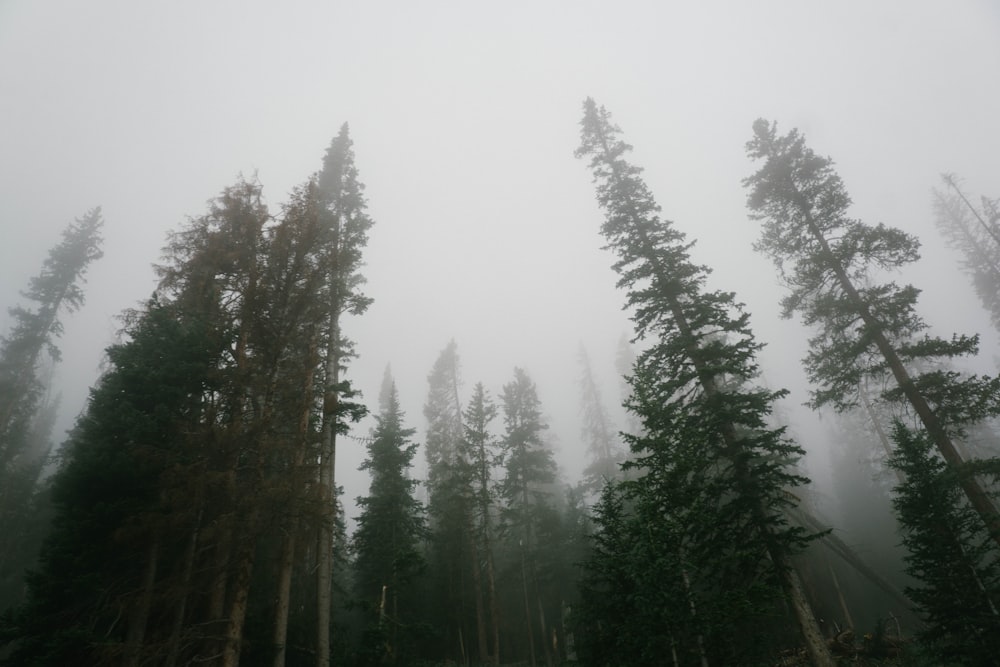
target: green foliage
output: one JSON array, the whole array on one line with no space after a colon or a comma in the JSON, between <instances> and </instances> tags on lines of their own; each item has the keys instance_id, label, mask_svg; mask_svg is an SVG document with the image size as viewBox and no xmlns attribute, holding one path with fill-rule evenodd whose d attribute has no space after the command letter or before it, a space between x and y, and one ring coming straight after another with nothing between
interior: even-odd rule
<instances>
[{"instance_id":1,"label":"green foliage","mask_svg":"<svg viewBox=\"0 0 1000 667\"><path fill-rule=\"evenodd\" d=\"M785 317L800 311L805 324L818 328L804 364L813 386L812 406L832 405L839 410L855 407L858 383L867 378L880 378L899 371L893 367L893 360L930 369L927 376L912 379L947 429L960 429L961 425L1000 412L1000 383L990 378L960 379L958 375L933 371L935 361L977 353L978 337L954 336L951 341L922 334L928 326L915 310L919 290L912 286L878 281L881 272L898 269L919 259L919 243L916 237L883 224L870 225L849 216L850 198L830 159L815 155L795 129L781 137L774 123L759 120L754 123L754 137L746 145L750 157L763 163L756 173L744 180L752 217L762 222L762 235L755 248L773 260L790 293L782 300ZM901 398L897 391L886 398Z\"/></svg>"},{"instance_id":2,"label":"green foliage","mask_svg":"<svg viewBox=\"0 0 1000 667\"><path fill-rule=\"evenodd\" d=\"M200 321L179 322L172 309L152 300L145 316L134 321L127 327L131 340L108 349L110 368L92 392L88 408L65 446L61 466L53 481L52 496L56 514L50 536L45 542L37 569L29 576L30 600L10 618L17 626L8 636L16 641L7 664L65 665L95 663L97 656L123 640L124 623L119 623L122 602L137 583L143 563L135 554L144 552L142 530L136 530L140 517L158 515L158 482L167 472L165 461L176 456L181 433L197 412L198 397L208 388L219 339Z\"/></svg>"},{"instance_id":3,"label":"green foliage","mask_svg":"<svg viewBox=\"0 0 1000 667\"><path fill-rule=\"evenodd\" d=\"M905 557L907 570L920 584L907 589L927 625L918 636L924 645L942 664L971 665L991 664L1000 652L1000 552L958 486L958 476L984 472L997 473L1000 461L993 460L963 471L949 466L934 453L933 445L924 434L910 430L897 420L892 436L898 447L890 461L891 465L905 476L897 488L893 503L904 529L903 541L910 554Z\"/></svg>"},{"instance_id":4,"label":"green foliage","mask_svg":"<svg viewBox=\"0 0 1000 667\"><path fill-rule=\"evenodd\" d=\"M408 656L413 656L414 626L419 602L415 597L415 579L425 568L419 545L425 531L423 509L413 495L417 483L408 474L418 445L409 440L415 431L405 427L394 384L367 446L368 456L360 468L371 473L370 494L357 500L361 511L351 545L354 556L355 592L370 621L362 651L379 657L372 664L407 664Z\"/></svg>"},{"instance_id":5,"label":"green foliage","mask_svg":"<svg viewBox=\"0 0 1000 667\"><path fill-rule=\"evenodd\" d=\"M669 222L660 218L660 211L639 170L624 159L631 147L622 141L606 110L586 100L578 157L589 157L599 203L607 215L601 231L617 258L614 267L631 309L638 339L648 344L634 365L628 409L642 419L642 432L628 437L634 460L625 465L636 470L637 479L622 486L632 514L627 516L612 490L598 522L598 555L618 553L621 534L628 534L631 547L621 554L604 584L605 604L617 604L606 598L624 595L651 620L634 634L622 634L637 642L621 656L626 663L641 664L656 655L662 664L667 649L711 653L727 664L745 664L767 647L751 639L767 626L791 557L808 541L802 531L789 525L782 511L792 503L786 491L806 481L792 467L803 451L768 422L774 402L786 393L751 386L758 372L755 356L760 348L748 326L749 318L731 293L706 290L707 269L690 261L691 242ZM658 625L674 644L648 647L640 637ZM671 581L648 581L641 573L673 571ZM602 595L601 587L583 596L586 602ZM583 611L596 622L601 612ZM690 642L701 637L700 649ZM736 635L734 626L748 630ZM624 526L609 525L613 518Z\"/></svg>"},{"instance_id":6,"label":"green foliage","mask_svg":"<svg viewBox=\"0 0 1000 667\"><path fill-rule=\"evenodd\" d=\"M514 368L514 380L504 385L501 399L505 431L502 441L502 454L505 473L498 490L503 501L501 516L503 533L524 541L525 548L533 548L539 523L551 508L548 498L551 484L555 483L556 467L552 452L541 435L549 426L542 420L541 405L534 382L522 368Z\"/></svg>"},{"instance_id":7,"label":"green foliage","mask_svg":"<svg viewBox=\"0 0 1000 667\"><path fill-rule=\"evenodd\" d=\"M0 610L21 601L22 571L29 566L37 551L39 535L37 520L31 513L36 485L51 445L50 434L54 403L46 396L47 381L41 371L47 361L58 362L60 355L56 340L63 332L59 314L78 310L84 304L83 277L90 263L101 257L101 230L103 223L98 207L66 227L59 243L51 249L38 275L32 278L22 295L32 305L9 308L14 323L10 332L0 340L0 537Z\"/></svg>"}]
</instances>

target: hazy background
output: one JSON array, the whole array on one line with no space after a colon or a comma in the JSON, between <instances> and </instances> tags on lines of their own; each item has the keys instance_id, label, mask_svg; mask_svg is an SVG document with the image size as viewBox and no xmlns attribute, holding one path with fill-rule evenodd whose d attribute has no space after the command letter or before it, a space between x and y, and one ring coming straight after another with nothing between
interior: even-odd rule
<instances>
[{"instance_id":1,"label":"hazy background","mask_svg":"<svg viewBox=\"0 0 1000 667\"><path fill-rule=\"evenodd\" d=\"M67 319L58 383L64 398L59 434L70 426L99 370L103 348L115 340L119 312L149 297L164 237L242 174L259 177L275 214L291 188L314 172L342 122L349 122L375 225L365 254L371 310L346 324L361 353L348 372L373 406L385 364L391 363L410 424L422 429L427 372L449 338L458 341L467 392L479 380L496 395L520 365L536 379L566 478L573 482L584 461L578 443L577 346L586 345L610 408L619 400L613 365L617 341L629 328L598 231L601 220L586 165L574 159L582 101L588 94L613 112L667 217L699 241L693 256L714 268L713 287L735 290L750 310L758 337L770 343L761 360L768 383L793 389L786 409L809 452L808 468L822 486L825 456L816 416L798 407L807 398L801 363L807 333L796 322L778 320L779 286L772 266L750 249L758 229L747 218L741 180L755 169L743 154L754 118L775 119L784 130L799 126L816 152L833 156L862 219L898 226L923 238L925 258L908 278L924 289L923 311L938 332L983 332L984 360L978 370L993 371L997 339L932 224L930 189L944 170L959 173L969 193L1000 196L1000 3L985 1L691 2L141 2L0 0L0 305L11 306L67 223L99 203L105 214L105 257L89 271L86 309ZM365 491L368 479L353 471L364 454L360 445L346 441L337 470L349 499ZM10 324L0 312L0 332Z\"/></svg>"}]
</instances>

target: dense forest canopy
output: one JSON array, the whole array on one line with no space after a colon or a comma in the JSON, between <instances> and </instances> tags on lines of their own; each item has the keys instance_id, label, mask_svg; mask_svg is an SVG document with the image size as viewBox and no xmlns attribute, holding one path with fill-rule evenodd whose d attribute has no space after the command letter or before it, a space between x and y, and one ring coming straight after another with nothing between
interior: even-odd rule
<instances>
[{"instance_id":1,"label":"dense forest canopy","mask_svg":"<svg viewBox=\"0 0 1000 667\"><path fill-rule=\"evenodd\" d=\"M391 11L314 5L141 9L97 2L86 10L14 1L0 9L0 84L12 93L0 110L0 214L9 240L0 251L0 658L4 664L465 664L707 665L988 664L1000 649L1000 463L997 301L1000 248L996 139L989 132L1000 98L984 85L1000 63L999 16L990 4L842 3L813 13L794 3L599 7L475 8L451 2Z\"/></svg>"}]
</instances>

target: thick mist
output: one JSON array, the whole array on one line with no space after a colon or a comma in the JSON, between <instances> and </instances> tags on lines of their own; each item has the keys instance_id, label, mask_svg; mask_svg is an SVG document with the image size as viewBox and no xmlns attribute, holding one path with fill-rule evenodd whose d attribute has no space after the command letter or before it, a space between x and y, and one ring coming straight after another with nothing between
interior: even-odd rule
<instances>
[{"instance_id":1,"label":"thick mist","mask_svg":"<svg viewBox=\"0 0 1000 667\"><path fill-rule=\"evenodd\" d=\"M104 207L105 257L89 269L84 310L64 318L63 359L55 379L63 403L56 439L71 426L102 366L102 349L116 339L120 312L147 299L156 285L153 268L168 235L241 174L260 180L275 215L291 190L319 168L324 150L342 122L349 122L374 226L364 255L370 311L344 324L359 353L346 372L374 408L385 365L391 364L408 424L421 431L429 368L450 339L458 343L465 396L478 381L496 394L521 366L535 379L565 482L576 482L582 469L577 349L586 347L605 400L623 428L614 358L619 340L631 330L599 232L600 218L586 166L574 158L580 102L588 94L613 110L666 216L697 242L691 255L714 270L711 288L733 290L751 313L767 384L792 390L784 408L793 433L808 451L804 466L832 517L839 491L829 473L844 460L816 415L799 406L809 397L801 365L808 333L798 322L778 318L781 290L773 266L751 249L759 230L747 217L741 180L752 171L743 151L754 119L761 116L801 129L817 152L833 156L862 220L896 225L924 241L923 258L908 279L924 290L920 308L936 334L982 333L982 371L993 371L997 338L932 223L931 192L942 172L956 172L969 192L998 195L1000 95L991 84L1000 66L1000 12L990 2L798 3L531 3L490 7L453 2L372 4L227 2L209 3L37 3L13 1L0 6L0 300L10 307L66 224L97 204ZM355 472L364 452L348 443L339 451L338 474L348 501L367 489L366 475Z\"/></svg>"}]
</instances>

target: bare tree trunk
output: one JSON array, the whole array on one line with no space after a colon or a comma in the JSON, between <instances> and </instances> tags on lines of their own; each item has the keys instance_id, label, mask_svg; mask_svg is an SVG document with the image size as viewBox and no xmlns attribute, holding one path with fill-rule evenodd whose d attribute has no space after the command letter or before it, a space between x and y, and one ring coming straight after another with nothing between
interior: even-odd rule
<instances>
[{"instance_id":1,"label":"bare tree trunk","mask_svg":"<svg viewBox=\"0 0 1000 667\"><path fill-rule=\"evenodd\" d=\"M293 521L289 531L284 535L278 576L273 643L275 648L274 667L284 667L286 658L286 652L288 620L291 596L291 585L296 544L296 533L298 526L298 521Z\"/></svg>"},{"instance_id":2,"label":"bare tree trunk","mask_svg":"<svg viewBox=\"0 0 1000 667\"><path fill-rule=\"evenodd\" d=\"M467 528L467 542L471 557L472 573L472 580L476 617L478 656L480 662L487 661L489 654L487 644L486 626L482 582L481 566L471 526Z\"/></svg>"},{"instance_id":3,"label":"bare tree trunk","mask_svg":"<svg viewBox=\"0 0 1000 667\"><path fill-rule=\"evenodd\" d=\"M499 613L495 579L495 568L492 550L492 546L487 527L485 535L485 543L487 574L487 585L490 610L493 650L492 655L492 664L499 667L500 661L499 626Z\"/></svg>"},{"instance_id":4,"label":"bare tree trunk","mask_svg":"<svg viewBox=\"0 0 1000 667\"><path fill-rule=\"evenodd\" d=\"M691 592L691 588L690 579L686 569L682 564L681 569L682 579L684 586L690 612L693 618L697 618L697 608ZM701 667L710 667L704 645L704 639L702 633L698 632L696 635L696 641L698 648L701 665ZM676 663L676 651L674 648L674 658ZM683 552L681 552L681 557L683 561Z\"/></svg>"},{"instance_id":5,"label":"bare tree trunk","mask_svg":"<svg viewBox=\"0 0 1000 667\"><path fill-rule=\"evenodd\" d=\"M523 591L523 596L525 612L525 619L530 662L530 667L536 667L536 662L533 632L528 590L528 581L526 567L525 545L522 542L521 549L521 567Z\"/></svg>"},{"instance_id":6,"label":"bare tree trunk","mask_svg":"<svg viewBox=\"0 0 1000 667\"><path fill-rule=\"evenodd\" d=\"M801 633L805 639L807 651L813 664L817 667L837 667L837 663L832 657L810 606L803 590L801 580L797 572L786 563L776 560L775 565L778 569L782 584L798 619Z\"/></svg>"},{"instance_id":7,"label":"bare tree trunk","mask_svg":"<svg viewBox=\"0 0 1000 667\"><path fill-rule=\"evenodd\" d=\"M340 369L339 348L339 308L330 313L329 323L330 333L325 363L325 378L326 390L324 398L322 443L318 487L320 503L320 522L317 558L317 636L316 667L330 667L330 627L332 599L333 539L336 520L335 468L337 425L339 398L339 373Z\"/></svg>"},{"instance_id":8,"label":"bare tree trunk","mask_svg":"<svg viewBox=\"0 0 1000 667\"><path fill-rule=\"evenodd\" d=\"M827 562L828 569L838 597L839 604L840 604L846 626L853 629L855 626L853 619L851 615L839 583L839 580L832 566Z\"/></svg>"}]
</instances>

